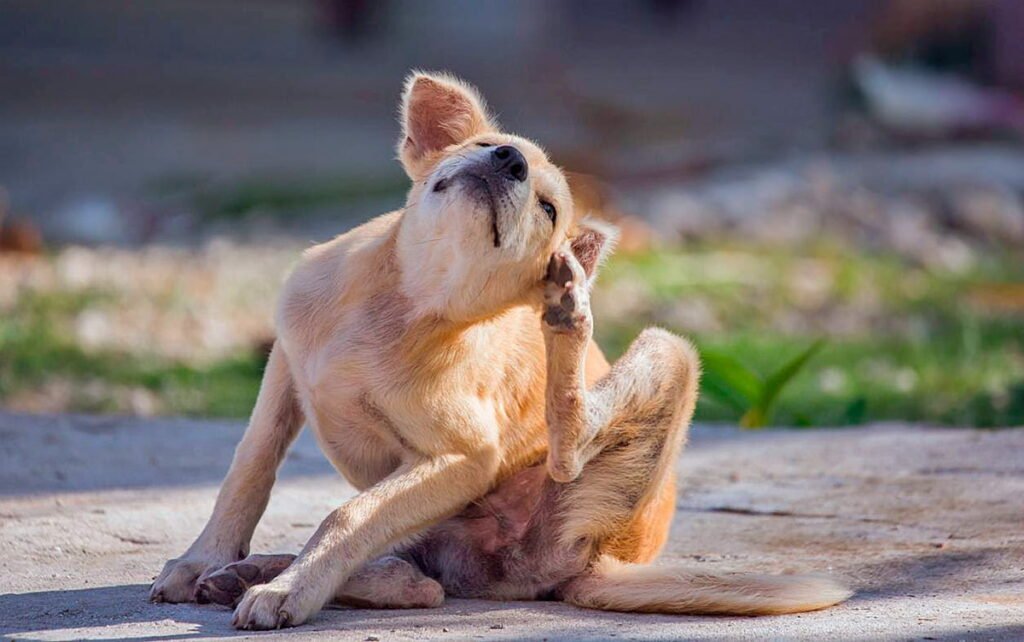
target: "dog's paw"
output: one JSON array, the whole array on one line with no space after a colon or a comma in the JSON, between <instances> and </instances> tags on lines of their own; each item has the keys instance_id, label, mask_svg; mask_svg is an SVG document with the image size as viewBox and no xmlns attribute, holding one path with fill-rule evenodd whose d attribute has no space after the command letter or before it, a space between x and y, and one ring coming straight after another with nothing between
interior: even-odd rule
<instances>
[{"instance_id":1,"label":"dog's paw","mask_svg":"<svg viewBox=\"0 0 1024 642\"><path fill-rule=\"evenodd\" d=\"M288 567L295 558L294 554L282 554L278 555L252 555L241 561L230 564L210 574L200 578L195 590L195 598L198 603L212 603L228 606L235 606L247 590L253 586L270 582Z\"/></svg>"},{"instance_id":2,"label":"dog's paw","mask_svg":"<svg viewBox=\"0 0 1024 642\"><path fill-rule=\"evenodd\" d=\"M572 253L567 251L557 251L550 259L544 282L544 307L543 320L546 328L554 332L571 333L589 330L591 323L588 283L583 267Z\"/></svg>"},{"instance_id":3,"label":"dog's paw","mask_svg":"<svg viewBox=\"0 0 1024 642\"><path fill-rule=\"evenodd\" d=\"M235 560L214 555L186 555L186 556L169 560L151 587L150 594L150 601L155 602L181 603L196 601L196 586L199 579L206 574L212 572Z\"/></svg>"},{"instance_id":4,"label":"dog's paw","mask_svg":"<svg viewBox=\"0 0 1024 642\"><path fill-rule=\"evenodd\" d=\"M274 581L269 583L250 587L245 593L234 612L232 626L237 629L258 630L267 630L300 625L309 619L323 605L316 603L310 598L310 594L300 590L294 590L290 582Z\"/></svg>"}]
</instances>

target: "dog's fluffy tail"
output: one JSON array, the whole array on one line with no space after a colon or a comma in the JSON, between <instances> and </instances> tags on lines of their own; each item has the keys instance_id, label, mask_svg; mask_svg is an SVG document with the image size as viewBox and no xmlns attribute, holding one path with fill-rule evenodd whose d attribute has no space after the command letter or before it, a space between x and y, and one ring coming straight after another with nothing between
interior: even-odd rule
<instances>
[{"instance_id":1,"label":"dog's fluffy tail","mask_svg":"<svg viewBox=\"0 0 1024 642\"><path fill-rule=\"evenodd\" d=\"M612 611L705 615L765 615L795 613L823 609L843 601L853 594L849 589L828 578L809 575L791 575L711 574L689 571L676 566L627 564L604 555L587 575L576 579L563 590L564 601L583 607Z\"/></svg>"}]
</instances>

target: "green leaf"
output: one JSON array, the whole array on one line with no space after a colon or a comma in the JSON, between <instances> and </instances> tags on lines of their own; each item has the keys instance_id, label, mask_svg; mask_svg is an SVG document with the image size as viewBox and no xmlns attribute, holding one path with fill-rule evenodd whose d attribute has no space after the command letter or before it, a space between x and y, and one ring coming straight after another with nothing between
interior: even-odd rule
<instances>
[{"instance_id":1,"label":"green leaf","mask_svg":"<svg viewBox=\"0 0 1024 642\"><path fill-rule=\"evenodd\" d=\"M763 428L767 423L767 417L762 409L757 406L752 407L740 418L739 423L742 428Z\"/></svg>"},{"instance_id":2,"label":"green leaf","mask_svg":"<svg viewBox=\"0 0 1024 642\"><path fill-rule=\"evenodd\" d=\"M706 373L702 376L701 383L701 394L703 399L710 399L715 401L737 413L742 413L748 408L750 404L721 378L712 373L710 374Z\"/></svg>"},{"instance_id":3,"label":"green leaf","mask_svg":"<svg viewBox=\"0 0 1024 642\"><path fill-rule=\"evenodd\" d=\"M762 382L756 372L732 356L713 350L701 350L702 371L702 390L737 411L742 412L751 406L761 394Z\"/></svg>"},{"instance_id":4,"label":"green leaf","mask_svg":"<svg viewBox=\"0 0 1024 642\"><path fill-rule=\"evenodd\" d=\"M812 343L809 347L786 363L765 379L760 395L754 404L740 420L741 426L748 428L759 428L767 424L770 419L773 408L781 392L806 365L810 360L825 344L824 340L820 339Z\"/></svg>"},{"instance_id":5,"label":"green leaf","mask_svg":"<svg viewBox=\"0 0 1024 642\"><path fill-rule=\"evenodd\" d=\"M862 395L857 397L848 404L843 414L843 423L847 425L854 425L864 423L867 411L867 399Z\"/></svg>"}]
</instances>

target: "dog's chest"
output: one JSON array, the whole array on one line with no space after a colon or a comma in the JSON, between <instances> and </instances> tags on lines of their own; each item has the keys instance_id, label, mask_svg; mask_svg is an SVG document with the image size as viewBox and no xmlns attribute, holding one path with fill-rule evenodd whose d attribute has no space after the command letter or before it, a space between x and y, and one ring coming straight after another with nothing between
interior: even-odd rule
<instances>
[{"instance_id":1,"label":"dog's chest","mask_svg":"<svg viewBox=\"0 0 1024 642\"><path fill-rule=\"evenodd\" d=\"M539 445L543 419L543 403L525 403L524 393L534 393L542 363L523 345L520 315L509 315L497 328L495 324L445 333L425 324L415 329L408 324L407 300L384 291L364 299L361 304L332 319L330 334L311 342L298 334L287 333L298 385L309 420L328 458L355 486L368 486L392 472L403 460L442 453L468 452L487 442L499 444L510 462L533 458Z\"/></svg>"},{"instance_id":2,"label":"dog's chest","mask_svg":"<svg viewBox=\"0 0 1024 642\"><path fill-rule=\"evenodd\" d=\"M360 489L369 487L395 470L403 459L404 451L402 439L388 419L368 399L365 393L357 393L319 401L310 424L325 455L350 483Z\"/></svg>"},{"instance_id":3,"label":"dog's chest","mask_svg":"<svg viewBox=\"0 0 1024 642\"><path fill-rule=\"evenodd\" d=\"M301 375L296 377L296 383L309 425L328 459L356 488L366 488L393 472L407 455L407 447L399 429L374 399L374 390L379 390L379 381L386 380L387 366L378 360L379 353L370 346L336 334L334 341L319 346L314 350L297 350L299 357L293 367Z\"/></svg>"},{"instance_id":4,"label":"dog's chest","mask_svg":"<svg viewBox=\"0 0 1024 642\"><path fill-rule=\"evenodd\" d=\"M477 397L448 385L460 377L430 377L419 380L410 377L409 372L395 369L387 359L378 361L359 345L348 344L348 349L326 350L331 359L319 354L320 363L311 362L303 369L310 376L300 390L309 423L326 455L340 472L357 487L364 488L375 483L395 470L402 461L439 452L459 452L466 443L482 438L473 434L495 426L493 411Z\"/></svg>"}]
</instances>

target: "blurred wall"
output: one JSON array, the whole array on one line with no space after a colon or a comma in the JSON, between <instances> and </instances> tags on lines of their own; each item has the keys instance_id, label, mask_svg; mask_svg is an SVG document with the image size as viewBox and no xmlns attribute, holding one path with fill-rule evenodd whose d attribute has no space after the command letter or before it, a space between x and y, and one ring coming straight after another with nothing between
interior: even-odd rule
<instances>
[{"instance_id":1,"label":"blurred wall","mask_svg":"<svg viewBox=\"0 0 1024 642\"><path fill-rule=\"evenodd\" d=\"M639 163L678 153L680 148L748 145L770 150L820 146L827 132L828 91L847 42L855 38L872 4L840 0L751 2L743 0L618 2L596 1L399 0L349 3L275 0L68 0L61 2L0 0L0 184L8 190L13 206L42 219L83 199L133 197L179 177L212 177L220 181L249 176L398 173L392 157L395 105L403 76L412 68L448 69L480 85L506 125L545 142L558 157L615 171L623 163ZM352 25L336 24L338 4L365 9Z\"/></svg>"}]
</instances>

